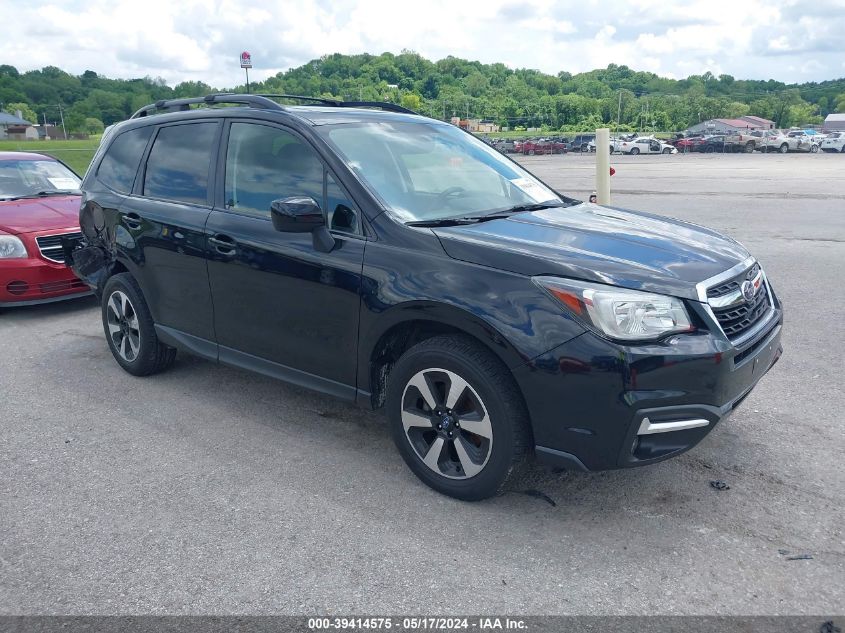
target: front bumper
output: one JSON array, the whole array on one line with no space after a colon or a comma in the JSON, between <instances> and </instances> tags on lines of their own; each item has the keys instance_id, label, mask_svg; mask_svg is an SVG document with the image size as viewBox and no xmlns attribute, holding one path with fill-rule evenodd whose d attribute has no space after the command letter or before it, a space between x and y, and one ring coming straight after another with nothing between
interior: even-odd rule
<instances>
[{"instance_id":1,"label":"front bumper","mask_svg":"<svg viewBox=\"0 0 845 633\"><path fill-rule=\"evenodd\" d=\"M781 355L782 309L777 303L773 316L762 329L738 348L732 346L723 335L702 331L696 334L675 336L659 343L641 346L622 346L588 332L518 368L514 373L525 397L531 417L538 460L550 466L581 470L604 470L649 464L677 455L695 446L739 405Z\"/></svg>"},{"instance_id":2,"label":"front bumper","mask_svg":"<svg viewBox=\"0 0 845 633\"><path fill-rule=\"evenodd\" d=\"M30 257L17 259L0 259L0 307L28 305L50 302L82 295L90 292L89 288L68 268L64 264L50 261L41 256L35 238L42 235L63 234L55 231L19 235Z\"/></svg>"}]
</instances>

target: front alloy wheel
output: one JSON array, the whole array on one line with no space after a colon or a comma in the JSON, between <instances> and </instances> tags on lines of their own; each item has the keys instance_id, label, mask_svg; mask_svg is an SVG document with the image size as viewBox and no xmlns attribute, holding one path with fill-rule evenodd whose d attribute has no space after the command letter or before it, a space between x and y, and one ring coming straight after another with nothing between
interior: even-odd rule
<instances>
[{"instance_id":1,"label":"front alloy wheel","mask_svg":"<svg viewBox=\"0 0 845 633\"><path fill-rule=\"evenodd\" d=\"M406 439L416 454L428 468L437 474L452 479L465 479L473 477L482 471L489 459L493 443L493 432L487 410L479 395L466 380L454 372L445 369L433 368L420 371L409 380L403 393L401 417Z\"/></svg>"},{"instance_id":2,"label":"front alloy wheel","mask_svg":"<svg viewBox=\"0 0 845 633\"><path fill-rule=\"evenodd\" d=\"M136 359L140 350L141 340L140 328L137 314L128 296L120 290L115 290L110 296L107 303L107 322L108 334L115 349L122 359L130 363Z\"/></svg>"},{"instance_id":3,"label":"front alloy wheel","mask_svg":"<svg viewBox=\"0 0 845 633\"><path fill-rule=\"evenodd\" d=\"M521 471L533 447L528 415L522 395L508 369L492 352L477 341L461 334L443 334L424 340L405 351L390 370L385 401L391 434L404 461L423 482L438 492L463 500L480 500L496 495Z\"/></svg>"}]
</instances>

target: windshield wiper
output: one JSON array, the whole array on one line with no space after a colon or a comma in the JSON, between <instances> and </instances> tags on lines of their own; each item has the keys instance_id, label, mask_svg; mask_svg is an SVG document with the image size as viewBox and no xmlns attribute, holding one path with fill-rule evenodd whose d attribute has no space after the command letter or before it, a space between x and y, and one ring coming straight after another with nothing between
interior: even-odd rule
<instances>
[{"instance_id":1,"label":"windshield wiper","mask_svg":"<svg viewBox=\"0 0 845 633\"><path fill-rule=\"evenodd\" d=\"M408 226L417 227L433 227L454 226L472 224L476 224L480 222L507 217L504 213L495 216L489 215L458 217L451 217L428 220L413 221L404 223Z\"/></svg>"},{"instance_id":2,"label":"windshield wiper","mask_svg":"<svg viewBox=\"0 0 845 633\"><path fill-rule=\"evenodd\" d=\"M68 190L42 190L44 191L35 192L23 195L6 198L6 200L17 200L51 196L56 195L75 195Z\"/></svg>"},{"instance_id":3,"label":"windshield wiper","mask_svg":"<svg viewBox=\"0 0 845 633\"><path fill-rule=\"evenodd\" d=\"M495 210L482 214L459 217L451 217L428 220L413 221L404 223L408 226L421 227L433 227L454 226L472 224L498 219L502 219L510 217L513 213L533 211L548 208L571 206L565 202L546 202L542 203L522 204Z\"/></svg>"},{"instance_id":4,"label":"windshield wiper","mask_svg":"<svg viewBox=\"0 0 845 633\"><path fill-rule=\"evenodd\" d=\"M566 202L550 202L521 204L506 208L493 210L486 217L493 217L522 212L527 212L550 208L555 208L569 206Z\"/></svg>"}]
</instances>

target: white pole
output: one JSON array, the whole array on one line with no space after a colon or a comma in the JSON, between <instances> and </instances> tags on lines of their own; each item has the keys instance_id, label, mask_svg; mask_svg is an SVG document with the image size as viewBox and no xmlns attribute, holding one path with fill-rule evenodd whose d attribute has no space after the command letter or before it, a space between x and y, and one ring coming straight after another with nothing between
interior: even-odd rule
<instances>
[{"instance_id":1,"label":"white pole","mask_svg":"<svg viewBox=\"0 0 845 633\"><path fill-rule=\"evenodd\" d=\"M610 145L609 128L600 128L596 130L596 185L597 203L601 205L610 205L610 155L609 151Z\"/></svg>"}]
</instances>

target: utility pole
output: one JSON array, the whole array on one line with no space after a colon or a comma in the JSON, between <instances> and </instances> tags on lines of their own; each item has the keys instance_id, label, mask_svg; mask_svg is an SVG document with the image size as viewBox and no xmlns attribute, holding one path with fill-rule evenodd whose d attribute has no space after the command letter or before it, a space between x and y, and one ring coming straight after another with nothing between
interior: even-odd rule
<instances>
[{"instance_id":1,"label":"utility pole","mask_svg":"<svg viewBox=\"0 0 845 633\"><path fill-rule=\"evenodd\" d=\"M621 117L621 111L622 93L620 89L619 94L618 104L617 121L616 132L618 135L620 123Z\"/></svg>"},{"instance_id":2,"label":"utility pole","mask_svg":"<svg viewBox=\"0 0 845 633\"><path fill-rule=\"evenodd\" d=\"M64 140L67 140L67 135L64 118L63 116L63 112L61 103L59 103L57 107L58 107L60 114L62 128L63 130Z\"/></svg>"}]
</instances>

